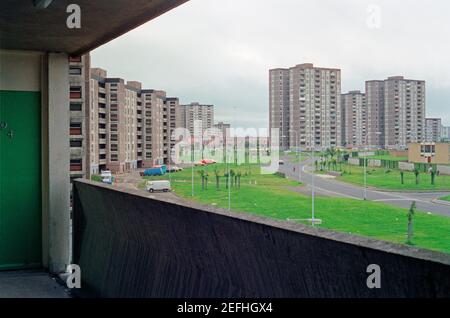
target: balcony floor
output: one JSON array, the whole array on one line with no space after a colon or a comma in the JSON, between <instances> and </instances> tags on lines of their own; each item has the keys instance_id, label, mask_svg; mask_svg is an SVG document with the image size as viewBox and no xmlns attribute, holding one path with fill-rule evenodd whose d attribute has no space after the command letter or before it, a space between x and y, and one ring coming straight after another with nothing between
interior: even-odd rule
<instances>
[{"instance_id":1,"label":"balcony floor","mask_svg":"<svg viewBox=\"0 0 450 318\"><path fill-rule=\"evenodd\" d=\"M42 271L13 271L9 272L0 272L0 298L70 298L67 288L58 283L55 278L51 277L49 274Z\"/></svg>"}]
</instances>

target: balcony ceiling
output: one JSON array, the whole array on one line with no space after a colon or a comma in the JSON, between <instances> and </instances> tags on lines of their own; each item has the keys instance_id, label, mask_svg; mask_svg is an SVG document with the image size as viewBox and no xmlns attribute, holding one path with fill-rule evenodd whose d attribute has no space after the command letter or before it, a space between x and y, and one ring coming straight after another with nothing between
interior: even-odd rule
<instances>
[{"instance_id":1,"label":"balcony ceiling","mask_svg":"<svg viewBox=\"0 0 450 318\"><path fill-rule=\"evenodd\" d=\"M189 0L64 0L54 0L47 9L37 9L34 5L32 0L0 0L0 48L4 49L58 52L65 52L75 56L85 53L151 20ZM66 20L70 14L66 12L67 6L73 3L78 4L81 9L81 29L69 29L66 25Z\"/></svg>"}]
</instances>

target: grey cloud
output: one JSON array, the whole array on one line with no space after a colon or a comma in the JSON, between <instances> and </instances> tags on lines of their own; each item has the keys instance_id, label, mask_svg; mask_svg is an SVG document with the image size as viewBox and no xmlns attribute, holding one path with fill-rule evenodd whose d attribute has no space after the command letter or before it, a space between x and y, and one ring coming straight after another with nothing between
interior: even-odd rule
<instances>
[{"instance_id":1,"label":"grey cloud","mask_svg":"<svg viewBox=\"0 0 450 318\"><path fill-rule=\"evenodd\" d=\"M232 121L234 106L238 109L236 124L243 127L254 126L266 127L268 113L268 69L274 67L286 67L305 62L312 62L318 66L337 67L342 69L343 90L364 89L364 81L368 79L382 79L392 75L403 75L410 78L427 80L428 96L428 114L443 117L446 124L450 125L449 111L450 103L450 43L447 39L450 33L450 23L447 16L450 9L450 2L443 0L424 1L384 0L318 0L314 1L292 0L193 0L93 52L93 64L108 69L110 75L143 82L145 87L166 89L169 95L179 96L183 102L197 101L216 104L217 118ZM379 5L381 12L381 27L376 29L367 28L367 7L372 4Z\"/></svg>"}]
</instances>

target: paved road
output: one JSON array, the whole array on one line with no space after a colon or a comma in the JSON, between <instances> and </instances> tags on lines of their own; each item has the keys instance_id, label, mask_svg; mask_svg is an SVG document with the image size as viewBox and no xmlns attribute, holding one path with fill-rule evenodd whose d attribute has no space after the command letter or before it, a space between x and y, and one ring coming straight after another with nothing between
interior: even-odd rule
<instances>
[{"instance_id":1,"label":"paved road","mask_svg":"<svg viewBox=\"0 0 450 318\"><path fill-rule=\"evenodd\" d=\"M302 163L291 163L291 157L286 156L282 158L285 164L280 167L280 172L285 173L290 179L299 180L311 187L314 180L316 194L324 196L341 197L363 200L364 196L364 188L341 182L325 177L314 175L310 166L311 160L306 161ZM450 216L450 205L440 204L433 201L439 198L450 194L450 192L418 193L404 193L384 192L379 190L367 189L367 199L373 201L380 202L405 208L409 208L412 202L416 200L417 208L422 211L448 216Z\"/></svg>"}]
</instances>

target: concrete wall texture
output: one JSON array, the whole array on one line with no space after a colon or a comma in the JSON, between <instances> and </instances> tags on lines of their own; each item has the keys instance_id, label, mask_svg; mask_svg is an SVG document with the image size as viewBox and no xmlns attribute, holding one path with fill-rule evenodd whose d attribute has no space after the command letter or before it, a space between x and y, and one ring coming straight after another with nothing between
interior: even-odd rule
<instances>
[{"instance_id":1,"label":"concrete wall texture","mask_svg":"<svg viewBox=\"0 0 450 318\"><path fill-rule=\"evenodd\" d=\"M414 171L415 167L414 163L400 162L399 163L399 169L405 171Z\"/></svg>"},{"instance_id":2,"label":"concrete wall texture","mask_svg":"<svg viewBox=\"0 0 450 318\"><path fill-rule=\"evenodd\" d=\"M437 169L441 175L450 175L450 166L437 165Z\"/></svg>"},{"instance_id":3,"label":"concrete wall texture","mask_svg":"<svg viewBox=\"0 0 450 318\"><path fill-rule=\"evenodd\" d=\"M146 197L144 193L134 190L123 191L88 181L76 181L74 193L74 262L80 265L84 290L103 297L189 297L266 297L270 298L287 297L450 297L450 256L442 254L308 227L296 224L257 217L248 214L230 213L220 209L202 208L196 205L184 206L175 200L163 201ZM378 264L381 268L381 289L369 289L366 284L368 275L366 271L369 264Z\"/></svg>"}]
</instances>

